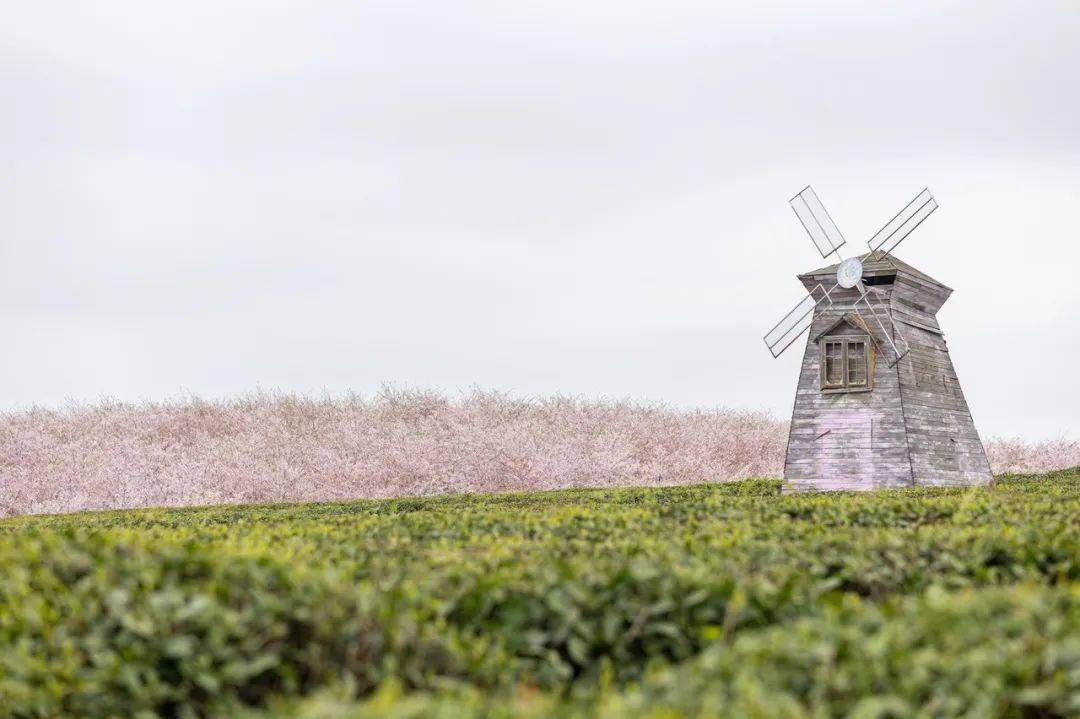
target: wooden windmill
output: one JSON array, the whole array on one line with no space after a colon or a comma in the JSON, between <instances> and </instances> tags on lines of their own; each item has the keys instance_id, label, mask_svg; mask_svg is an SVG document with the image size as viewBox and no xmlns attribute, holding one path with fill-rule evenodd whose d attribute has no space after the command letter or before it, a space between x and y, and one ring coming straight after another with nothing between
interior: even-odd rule
<instances>
[{"instance_id":1,"label":"wooden windmill","mask_svg":"<svg viewBox=\"0 0 1080 719\"><path fill-rule=\"evenodd\" d=\"M869 253L843 260L839 251L846 241L810 186L791 199L791 206L824 259L835 256L836 263L798 276L808 294L763 337L774 359L809 330L793 411L784 470L785 490L859 490L920 486L986 485L993 480L990 467L957 378L936 314L953 290L892 255L896 247L938 207L928 189L923 191L868 241Z\"/></svg>"}]
</instances>

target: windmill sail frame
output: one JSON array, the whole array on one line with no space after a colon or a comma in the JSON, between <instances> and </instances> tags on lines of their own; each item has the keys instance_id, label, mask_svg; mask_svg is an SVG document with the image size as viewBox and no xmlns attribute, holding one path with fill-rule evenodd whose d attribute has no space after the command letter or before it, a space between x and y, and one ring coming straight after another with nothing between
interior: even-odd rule
<instances>
[{"instance_id":1,"label":"windmill sail frame","mask_svg":"<svg viewBox=\"0 0 1080 719\"><path fill-rule=\"evenodd\" d=\"M807 185L804 189L790 199L789 204L820 254L824 259L835 253L845 244L846 240L811 186Z\"/></svg>"},{"instance_id":2,"label":"windmill sail frame","mask_svg":"<svg viewBox=\"0 0 1080 719\"><path fill-rule=\"evenodd\" d=\"M887 256L931 214L938 208L937 203L928 188L924 188L920 193L903 208L866 242L872 253L881 250L883 255ZM889 245L887 249L882 250L885 245Z\"/></svg>"},{"instance_id":3,"label":"windmill sail frame","mask_svg":"<svg viewBox=\"0 0 1080 719\"><path fill-rule=\"evenodd\" d=\"M896 365L910 350L910 345L899 329L891 313L886 309L886 314L893 329L893 336L889 333L877 312L868 298L870 293L865 285L860 285L861 296L853 303L853 308L857 313L859 304L863 303L870 312L892 350L895 358L887 365L891 368ZM894 336L900 338L904 348L902 352L894 340Z\"/></svg>"},{"instance_id":4,"label":"windmill sail frame","mask_svg":"<svg viewBox=\"0 0 1080 719\"><path fill-rule=\"evenodd\" d=\"M830 293L835 289L837 285L827 290L819 283L809 292L762 337L774 359L778 357L805 332L809 330L817 307L823 302L828 301L830 307L833 303ZM790 325L780 333L775 334L793 317ZM821 294L821 299L815 299L814 295L819 290ZM810 300L809 306L803 307ZM805 322L805 326L800 326Z\"/></svg>"}]
</instances>

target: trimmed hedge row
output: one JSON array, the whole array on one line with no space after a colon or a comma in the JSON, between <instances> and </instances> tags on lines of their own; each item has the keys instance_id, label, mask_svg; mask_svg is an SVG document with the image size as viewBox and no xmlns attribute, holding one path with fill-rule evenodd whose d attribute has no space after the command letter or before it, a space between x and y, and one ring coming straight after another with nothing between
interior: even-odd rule
<instances>
[{"instance_id":1,"label":"trimmed hedge row","mask_svg":"<svg viewBox=\"0 0 1080 719\"><path fill-rule=\"evenodd\" d=\"M621 690L608 685L571 697L520 689L510 696L492 696L468 687L404 695L399 684L384 685L375 697L357 704L349 700L350 691L325 691L302 702L280 703L271 711L253 716L287 716L302 719L412 719L416 717L595 717L656 719L749 717L795 719L830 716L875 719L890 717L1072 717L1080 715L1080 589L1027 586L947 592L936 590L875 605L847 596L824 608L819 615L799 619L786 625L742 632L729 643L716 643L688 663L651 672L640 685Z\"/></svg>"},{"instance_id":2,"label":"trimmed hedge row","mask_svg":"<svg viewBox=\"0 0 1080 719\"><path fill-rule=\"evenodd\" d=\"M811 671L817 645L842 642L853 669L870 660L859 651L897 651L895 667L906 666L900 629L874 633L874 621L898 628L931 611L940 595L971 603L975 620L935 625L944 663L966 668L960 647L997 640L996 607L1020 606L1035 623L1078 634L1075 585L1080 580L1080 471L1045 480L1018 478L985 490L929 490L851 495L780 496L775 482L644 490L588 491L275 507L230 507L102 513L18 519L0 523L0 670L0 716L202 716L302 695L343 681L352 695L406 693L396 704L428 712L519 706L506 694L536 686L538 707L564 693L589 696L589 713L610 705L646 716L656 706L696 716L701 709L738 711L751 666L762 693ZM986 670L1005 686L1039 687L1046 678L1009 654L1002 666ZM924 684L904 685L892 664L882 665L880 684L914 707L927 707ZM1049 644L1056 669L1076 678L1080 657L1069 642ZM1056 687L1038 707L1051 715L1076 697L1075 685L1047 679ZM791 705L828 715L847 706L834 697L822 705L795 691ZM715 706L681 704L683 695L709 697ZM854 684L846 696L856 703L868 687ZM928 715L962 715L951 705Z\"/></svg>"}]
</instances>

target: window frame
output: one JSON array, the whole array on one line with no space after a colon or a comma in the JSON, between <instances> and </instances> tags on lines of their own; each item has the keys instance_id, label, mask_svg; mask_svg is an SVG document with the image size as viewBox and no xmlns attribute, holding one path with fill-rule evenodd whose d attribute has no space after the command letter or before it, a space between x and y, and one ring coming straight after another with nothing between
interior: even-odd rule
<instances>
[{"instance_id":1,"label":"window frame","mask_svg":"<svg viewBox=\"0 0 1080 719\"><path fill-rule=\"evenodd\" d=\"M846 343L845 339L833 337L823 337L821 343L821 387L823 391L842 389L845 385L844 368L846 361ZM828 350L830 344L840 346L839 357L840 370L839 383L830 383L828 376Z\"/></svg>"},{"instance_id":2,"label":"window frame","mask_svg":"<svg viewBox=\"0 0 1080 719\"><path fill-rule=\"evenodd\" d=\"M867 392L873 390L873 372L874 368L870 337L866 335L848 335L824 335L819 339L820 351L820 389L823 394L832 394L858 392ZM862 343L863 347L862 353L864 365L865 382L857 384L849 384L849 346L853 343ZM840 359L841 367L841 384L827 382L827 347L828 343L837 343L841 345Z\"/></svg>"}]
</instances>

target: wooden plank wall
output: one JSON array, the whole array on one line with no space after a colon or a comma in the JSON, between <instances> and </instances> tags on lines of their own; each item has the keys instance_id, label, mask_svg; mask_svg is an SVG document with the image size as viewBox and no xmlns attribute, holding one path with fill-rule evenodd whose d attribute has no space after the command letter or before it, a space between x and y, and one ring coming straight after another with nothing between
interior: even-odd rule
<instances>
[{"instance_id":1,"label":"wooden plank wall","mask_svg":"<svg viewBox=\"0 0 1080 719\"><path fill-rule=\"evenodd\" d=\"M820 390L820 344L812 340L851 309L847 302L820 312L814 318L803 359L792 420L784 473L785 491L860 489L913 486L897 369L888 367L888 359L878 352L874 366L874 389L869 392L823 394ZM854 300L854 296L844 296L840 299ZM878 337L880 344L887 346L882 337Z\"/></svg>"},{"instance_id":2,"label":"wooden plank wall","mask_svg":"<svg viewBox=\"0 0 1080 719\"><path fill-rule=\"evenodd\" d=\"M920 280L903 275L899 275L890 295L890 307L898 321L906 321L940 332L940 327L936 318L936 313L949 295L950 291L930 285Z\"/></svg>"},{"instance_id":3,"label":"wooden plank wall","mask_svg":"<svg viewBox=\"0 0 1080 719\"><path fill-rule=\"evenodd\" d=\"M909 354L898 365L906 428L915 484L919 486L960 486L989 484L993 479L984 448L979 437L956 374L943 336L914 326L904 326L903 331L911 347Z\"/></svg>"},{"instance_id":4,"label":"wooden plank wall","mask_svg":"<svg viewBox=\"0 0 1080 719\"><path fill-rule=\"evenodd\" d=\"M800 372L784 469L785 491L863 489L920 486L986 485L993 480L989 465L950 358L936 315L951 293L949 289L900 272L892 286L879 286L880 298L874 305L880 316L892 311L910 348L909 354L891 369L892 351L871 317L867 317L880 347L874 369L874 389L870 392L823 394L820 387L820 344L813 339L849 311L857 296L854 291L835 291L833 307L819 307L810 330ZM892 326L886 320L886 332L893 334Z\"/></svg>"}]
</instances>

